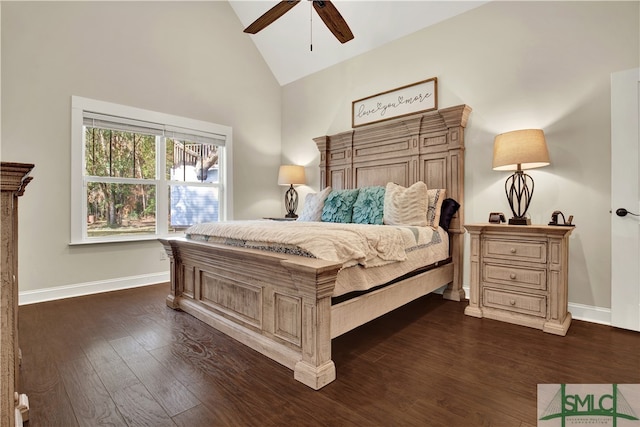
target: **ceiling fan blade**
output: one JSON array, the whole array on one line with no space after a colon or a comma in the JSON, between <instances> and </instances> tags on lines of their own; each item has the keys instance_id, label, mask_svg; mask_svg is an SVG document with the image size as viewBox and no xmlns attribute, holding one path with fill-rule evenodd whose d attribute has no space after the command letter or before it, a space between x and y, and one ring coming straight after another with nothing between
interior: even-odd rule
<instances>
[{"instance_id":1,"label":"ceiling fan blade","mask_svg":"<svg viewBox=\"0 0 640 427\"><path fill-rule=\"evenodd\" d=\"M243 31L246 33L255 34L263 29L272 23L300 2L300 0L285 0L280 2L270 9L257 19Z\"/></svg>"},{"instance_id":2,"label":"ceiling fan blade","mask_svg":"<svg viewBox=\"0 0 640 427\"><path fill-rule=\"evenodd\" d=\"M317 13L328 28L342 44L355 38L346 22L332 2L328 0L323 1L313 0L313 6Z\"/></svg>"}]
</instances>

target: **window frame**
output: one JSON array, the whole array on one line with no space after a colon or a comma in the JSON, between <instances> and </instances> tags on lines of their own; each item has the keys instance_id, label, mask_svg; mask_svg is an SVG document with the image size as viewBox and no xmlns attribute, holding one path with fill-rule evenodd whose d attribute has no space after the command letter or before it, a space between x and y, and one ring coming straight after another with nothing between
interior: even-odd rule
<instances>
[{"instance_id":1,"label":"window frame","mask_svg":"<svg viewBox=\"0 0 640 427\"><path fill-rule=\"evenodd\" d=\"M232 220L233 205L232 176L232 131L231 127L159 112L76 96L72 96L71 105L71 212L70 216L71 226L70 245L75 245L101 243L154 240L159 238L180 235L184 233L169 233L168 214L169 210L168 199L170 185L183 185L167 179L165 171L166 159L163 140L157 145L156 156L156 174L154 182L156 186L156 226L155 233L93 237L88 237L86 220L88 211L86 192L85 169L84 118L85 112L112 116L127 119L151 123L174 128L181 128L189 131L218 134L225 142L219 161L219 182L217 186L219 193L219 221ZM185 185L200 185L197 183L185 183ZM140 180L125 179L129 182ZM146 185L152 181L145 181Z\"/></svg>"}]
</instances>

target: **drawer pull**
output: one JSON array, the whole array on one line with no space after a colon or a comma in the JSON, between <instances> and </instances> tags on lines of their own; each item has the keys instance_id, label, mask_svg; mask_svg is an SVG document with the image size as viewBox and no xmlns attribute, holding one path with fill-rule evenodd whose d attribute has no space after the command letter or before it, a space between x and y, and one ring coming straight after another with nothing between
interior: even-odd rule
<instances>
[{"instance_id":1,"label":"drawer pull","mask_svg":"<svg viewBox=\"0 0 640 427\"><path fill-rule=\"evenodd\" d=\"M510 299L509 303L511 304L509 305L515 306L516 302L514 299Z\"/></svg>"},{"instance_id":2,"label":"drawer pull","mask_svg":"<svg viewBox=\"0 0 640 427\"><path fill-rule=\"evenodd\" d=\"M516 248L513 248L513 246L510 250L511 253L514 254L516 253Z\"/></svg>"},{"instance_id":3,"label":"drawer pull","mask_svg":"<svg viewBox=\"0 0 640 427\"><path fill-rule=\"evenodd\" d=\"M510 276L511 279L514 280L516 279L516 275L515 273L511 273Z\"/></svg>"}]
</instances>

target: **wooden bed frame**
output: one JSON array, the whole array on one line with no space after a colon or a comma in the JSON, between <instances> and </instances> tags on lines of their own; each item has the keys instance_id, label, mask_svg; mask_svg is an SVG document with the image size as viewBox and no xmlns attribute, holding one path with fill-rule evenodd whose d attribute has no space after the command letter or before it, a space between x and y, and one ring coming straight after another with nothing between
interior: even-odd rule
<instances>
[{"instance_id":1,"label":"wooden bed frame","mask_svg":"<svg viewBox=\"0 0 640 427\"><path fill-rule=\"evenodd\" d=\"M294 371L295 379L316 390L336 379L336 369L331 357L331 340L336 337L426 294L445 286L444 298L459 301L465 298L462 286L463 244L463 210L459 209L449 228L451 261L374 291L333 305L331 299L337 274L341 266L335 263L316 259L187 240L183 238L160 239L170 259L171 292L167 299L168 306L188 313ZM355 188L394 182L406 187L421 180L430 188L447 188L447 195L462 204L464 196L464 130L471 109L466 104L361 127L339 134L314 138L320 152L321 185L336 189Z\"/></svg>"}]
</instances>

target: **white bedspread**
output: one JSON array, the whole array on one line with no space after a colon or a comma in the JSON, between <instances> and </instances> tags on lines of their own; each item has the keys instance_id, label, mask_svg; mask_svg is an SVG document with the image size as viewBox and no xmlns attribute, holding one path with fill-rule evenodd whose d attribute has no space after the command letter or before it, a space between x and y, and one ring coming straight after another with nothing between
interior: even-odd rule
<instances>
[{"instance_id":1,"label":"white bedspread","mask_svg":"<svg viewBox=\"0 0 640 427\"><path fill-rule=\"evenodd\" d=\"M408 252L424 246L428 246L442 242L442 236L440 232L429 227L351 224L344 224L320 222L270 221L260 220L256 221L235 221L197 224L186 230L187 237L199 240L204 240L221 243L230 243L227 241L242 241L244 245L268 246L273 244L286 245L300 248L319 259L343 263L344 267L359 265L366 267L374 267L406 260Z\"/></svg>"}]
</instances>

